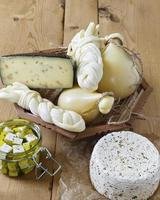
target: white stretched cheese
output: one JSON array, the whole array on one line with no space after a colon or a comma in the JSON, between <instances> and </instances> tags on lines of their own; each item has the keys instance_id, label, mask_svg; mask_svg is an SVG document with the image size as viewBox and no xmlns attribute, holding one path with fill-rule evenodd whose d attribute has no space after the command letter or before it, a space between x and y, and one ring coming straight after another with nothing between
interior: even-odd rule
<instances>
[{"instance_id":1,"label":"white stretched cheese","mask_svg":"<svg viewBox=\"0 0 160 200\"><path fill-rule=\"evenodd\" d=\"M65 58L53 57L30 56L11 56L7 57L1 57L0 64L0 70L2 81L6 86L15 82L20 82L32 88L47 88L51 89L58 88L71 88L73 84L73 67L71 62L70 59Z\"/></svg>"},{"instance_id":2,"label":"white stretched cheese","mask_svg":"<svg viewBox=\"0 0 160 200\"><path fill-rule=\"evenodd\" d=\"M158 150L155 147L148 139L142 136L132 132L126 131L121 132L114 132L105 136L99 140L95 146L91 157L90 164L90 175L91 181L97 191L108 198L112 200L134 200L132 199L141 200L147 200L151 196L157 188L159 183L160 175L160 158Z\"/></svg>"}]
</instances>

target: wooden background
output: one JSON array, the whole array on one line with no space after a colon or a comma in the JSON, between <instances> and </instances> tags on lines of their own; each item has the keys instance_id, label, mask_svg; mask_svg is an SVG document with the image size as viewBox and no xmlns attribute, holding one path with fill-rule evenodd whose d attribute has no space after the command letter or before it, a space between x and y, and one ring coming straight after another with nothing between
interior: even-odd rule
<instances>
[{"instance_id":1,"label":"wooden background","mask_svg":"<svg viewBox=\"0 0 160 200\"><path fill-rule=\"evenodd\" d=\"M0 55L17 53L18 52L31 52L37 50L47 49L57 46L67 45L75 33L81 29L86 27L91 20L100 24L100 31L103 35L115 32L120 32L125 36L127 45L132 49L139 52L144 64L144 76L150 85L155 89L144 108L144 114L148 117L148 121L136 121L134 127L136 131L159 136L160 128L159 118L160 114L160 27L160 0L73 0L0 0ZM55 200L56 193L58 186L58 180L46 177L42 181L36 182L32 174L18 179L13 179L0 175L0 200L26 200L30 199L37 200ZM65 141L65 139L54 133L43 129L43 144L49 148L58 160L61 147ZM0 101L0 120L3 121L15 117L16 115L13 105L7 102ZM160 189L152 200L160 200Z\"/></svg>"}]
</instances>

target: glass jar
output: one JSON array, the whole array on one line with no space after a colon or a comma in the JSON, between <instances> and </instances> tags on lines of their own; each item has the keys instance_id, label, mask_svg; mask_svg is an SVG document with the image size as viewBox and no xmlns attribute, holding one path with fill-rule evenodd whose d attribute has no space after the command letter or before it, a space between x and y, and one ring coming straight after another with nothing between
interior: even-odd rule
<instances>
[{"instance_id":1,"label":"glass jar","mask_svg":"<svg viewBox=\"0 0 160 200\"><path fill-rule=\"evenodd\" d=\"M7 153L0 151L0 169L1 173L7 175L11 177L16 177L24 174L28 174L30 172L36 167L36 178L38 179L42 177L45 173L49 174L50 176L54 176L61 168L60 164L54 159L48 149L44 147L41 147L42 138L41 135L41 131L38 125L27 120L23 119L15 119L0 123L0 134L5 127L7 127L11 129L24 126L33 131L35 136L38 138L30 148L21 153L15 153L11 152ZM40 162L40 154L42 151L44 155L45 153L45 159L47 159L53 162L54 162L54 170L52 173L45 167L44 167L42 162ZM38 173L38 169L40 169L41 173L39 175Z\"/></svg>"}]
</instances>

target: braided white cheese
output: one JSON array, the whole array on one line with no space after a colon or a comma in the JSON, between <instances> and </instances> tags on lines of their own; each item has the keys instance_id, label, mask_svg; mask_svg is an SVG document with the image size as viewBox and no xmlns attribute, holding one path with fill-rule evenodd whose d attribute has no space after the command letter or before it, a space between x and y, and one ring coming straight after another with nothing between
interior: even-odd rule
<instances>
[{"instance_id":1,"label":"braided white cheese","mask_svg":"<svg viewBox=\"0 0 160 200\"><path fill-rule=\"evenodd\" d=\"M93 22L88 25L88 26L86 30L82 30L75 35L71 41L68 47L68 51L67 53L76 63L78 67L77 70L77 79L78 83L81 88L86 88L91 90L94 91L98 88L98 84L102 78L103 74L103 66L101 54L100 49L100 40L101 40L98 35L99 25L96 26Z\"/></svg>"},{"instance_id":2,"label":"braided white cheese","mask_svg":"<svg viewBox=\"0 0 160 200\"><path fill-rule=\"evenodd\" d=\"M85 128L85 123L83 119L79 114L75 112L62 109L60 107L56 106L51 102L48 100L41 97L39 93L33 90L31 90L26 86L23 84L16 82L11 85L7 86L7 87L0 90L0 99L5 99L17 104L23 108L31 111L33 114L41 117L41 119L49 123L52 123L66 130L74 132L82 132Z\"/></svg>"}]
</instances>

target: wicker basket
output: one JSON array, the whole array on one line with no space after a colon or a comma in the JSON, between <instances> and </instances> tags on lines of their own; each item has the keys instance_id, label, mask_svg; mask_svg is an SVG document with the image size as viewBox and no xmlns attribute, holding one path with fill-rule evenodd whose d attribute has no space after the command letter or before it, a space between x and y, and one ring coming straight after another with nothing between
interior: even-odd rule
<instances>
[{"instance_id":1,"label":"wicker basket","mask_svg":"<svg viewBox=\"0 0 160 200\"><path fill-rule=\"evenodd\" d=\"M116 101L116 102L113 109L112 110L109 115L104 116L102 115L100 116L90 124L88 125L87 126L86 130L81 133L76 133L67 131L58 127L53 124L50 124L45 122L38 117L25 110L21 108L15 104L15 106L17 113L19 117L31 120L42 126L52 130L72 140L77 140L86 138L91 137L97 135L101 135L111 131L128 130L132 129L132 125L134 118L134 113L140 113L146 101L152 90L152 88L147 84L145 80L143 80L142 83L137 89L134 93L134 94L129 97L125 99L120 101ZM38 55L43 56L52 56L67 57L66 54L66 48L60 47L61 48L49 49L51 50L38 51L33 53L17 54L15 55L30 55L34 56ZM61 91L62 90L41 89L37 89L38 92L44 97L54 102Z\"/></svg>"}]
</instances>

